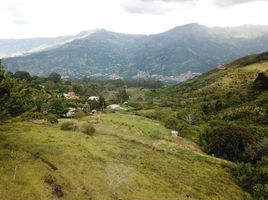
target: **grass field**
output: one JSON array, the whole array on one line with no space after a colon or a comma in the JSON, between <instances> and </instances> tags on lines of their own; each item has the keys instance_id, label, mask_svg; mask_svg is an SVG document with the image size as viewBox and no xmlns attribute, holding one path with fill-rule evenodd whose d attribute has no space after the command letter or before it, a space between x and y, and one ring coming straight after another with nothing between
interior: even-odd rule
<instances>
[{"instance_id":1,"label":"grass field","mask_svg":"<svg viewBox=\"0 0 268 200\"><path fill-rule=\"evenodd\" d=\"M65 120L61 120L59 125L38 124L30 122L9 122L0 126L0 199L7 200L15 200L57 199L57 194L63 193L62 199L74 200L79 199L83 200L88 199L107 200L111 199L156 200L168 199L172 200L195 199L238 199L250 199L250 197L238 187L230 173L235 164L208 156L201 151L197 145L183 138L172 138L169 130L165 128L158 122L142 117L125 114L100 114L92 117L86 117L79 120L72 120L78 123L92 123L97 130L94 136L88 136L80 132L68 131L60 131L60 124Z\"/></svg>"}]
</instances>

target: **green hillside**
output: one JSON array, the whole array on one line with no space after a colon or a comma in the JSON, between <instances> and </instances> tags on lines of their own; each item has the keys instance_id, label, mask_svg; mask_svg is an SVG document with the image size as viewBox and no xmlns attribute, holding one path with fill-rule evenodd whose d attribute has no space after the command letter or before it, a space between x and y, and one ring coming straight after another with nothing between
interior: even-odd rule
<instances>
[{"instance_id":1,"label":"green hillside","mask_svg":"<svg viewBox=\"0 0 268 200\"><path fill-rule=\"evenodd\" d=\"M60 130L60 125L49 125L26 122L10 122L0 126L1 135L0 150L0 187L1 199L9 200L18 199L56 199L58 194L64 199L163 199L247 199L248 195L236 184L229 172L235 165L229 162L211 157L201 152L196 145L182 138L172 138L169 131L157 122L141 117L123 114L102 114L95 117L88 117L80 119L77 123L93 123L97 131L93 136L87 136L79 132Z\"/></svg>"},{"instance_id":2,"label":"green hillside","mask_svg":"<svg viewBox=\"0 0 268 200\"><path fill-rule=\"evenodd\" d=\"M127 88L129 83L120 80L103 82L79 81L75 80L63 81L58 74L52 74L48 78L32 77L27 72L5 73L4 69L0 67L0 105L2 109L0 113L0 192L0 199L8 200L19 199L101 199L153 199L157 200L168 199L267 199L268 127L268 92L267 88L268 76L268 66L267 53L245 57L181 84L156 89L157 82L147 82L151 87L143 88L146 84L137 88ZM74 90L80 99L68 100L62 94ZM117 111L105 109L105 105L119 103L124 109ZM77 109L73 119L63 118L70 107ZM98 102L87 100L90 95L98 95L102 100ZM89 115L89 109L98 109L98 114ZM171 130L179 132L177 137L171 136Z\"/></svg>"},{"instance_id":3,"label":"green hillside","mask_svg":"<svg viewBox=\"0 0 268 200\"><path fill-rule=\"evenodd\" d=\"M212 120L240 121L262 126L267 123L268 95L267 86L267 82L264 83L264 88L260 88L256 82L257 77L263 75L267 79L268 63L268 53L262 53L264 54L255 55L246 57L220 67L210 72L175 86L173 86L158 90L152 90L148 92L146 97L143 102L144 108L157 108L168 111L170 109L174 112L178 112L182 114L192 113L195 117L199 124ZM147 102L149 98L151 102ZM142 114L143 112L137 112Z\"/></svg>"}]
</instances>

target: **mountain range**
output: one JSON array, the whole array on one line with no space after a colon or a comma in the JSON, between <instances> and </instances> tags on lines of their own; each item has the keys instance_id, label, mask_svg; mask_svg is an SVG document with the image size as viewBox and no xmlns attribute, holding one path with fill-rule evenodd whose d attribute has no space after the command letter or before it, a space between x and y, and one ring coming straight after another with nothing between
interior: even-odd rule
<instances>
[{"instance_id":1,"label":"mountain range","mask_svg":"<svg viewBox=\"0 0 268 200\"><path fill-rule=\"evenodd\" d=\"M182 81L198 74L206 72L218 66L231 61L237 58L250 54L268 51L268 26L258 26L248 25L237 27L230 27L226 28L220 27L208 27L198 24L187 24L189 25L180 26L163 33L151 35L135 35L118 33L112 32L102 29L91 31L85 31L75 36L68 36L53 38L46 38L18 40L0 40L0 55L13 55L13 57L5 58L3 62L7 71L12 71L23 70L35 75L47 75L54 71L59 73L64 77L79 78L86 76L97 78L109 78L113 79L122 78L154 78L162 80L167 80Z\"/></svg>"}]
</instances>

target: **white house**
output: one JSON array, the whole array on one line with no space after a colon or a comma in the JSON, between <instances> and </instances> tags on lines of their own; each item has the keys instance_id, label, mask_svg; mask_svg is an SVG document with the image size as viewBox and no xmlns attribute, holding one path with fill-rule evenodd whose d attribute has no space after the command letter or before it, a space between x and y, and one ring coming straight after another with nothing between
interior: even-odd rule
<instances>
[{"instance_id":1,"label":"white house","mask_svg":"<svg viewBox=\"0 0 268 200\"><path fill-rule=\"evenodd\" d=\"M178 131L172 130L171 133L172 137L177 137L178 135Z\"/></svg>"},{"instance_id":2,"label":"white house","mask_svg":"<svg viewBox=\"0 0 268 200\"><path fill-rule=\"evenodd\" d=\"M87 99L93 101L96 100L94 101L99 101L99 97L97 96L92 96Z\"/></svg>"},{"instance_id":3,"label":"white house","mask_svg":"<svg viewBox=\"0 0 268 200\"><path fill-rule=\"evenodd\" d=\"M64 117L70 118L74 116L77 109L75 108L69 108L68 112L65 114L64 113Z\"/></svg>"},{"instance_id":4,"label":"white house","mask_svg":"<svg viewBox=\"0 0 268 200\"><path fill-rule=\"evenodd\" d=\"M121 105L116 104L112 104L108 106L107 105L107 109L117 111L121 110L125 110L126 112L127 109L120 106Z\"/></svg>"}]
</instances>

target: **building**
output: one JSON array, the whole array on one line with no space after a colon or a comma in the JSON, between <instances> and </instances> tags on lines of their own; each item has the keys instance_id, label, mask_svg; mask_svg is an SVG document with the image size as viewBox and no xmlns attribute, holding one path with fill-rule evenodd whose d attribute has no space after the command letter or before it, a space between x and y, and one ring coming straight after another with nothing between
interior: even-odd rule
<instances>
[{"instance_id":1,"label":"building","mask_svg":"<svg viewBox=\"0 0 268 200\"><path fill-rule=\"evenodd\" d=\"M63 94L66 99L71 100L78 100L79 98L79 96L76 96L75 92L68 92L67 94L65 93Z\"/></svg>"},{"instance_id":2,"label":"building","mask_svg":"<svg viewBox=\"0 0 268 200\"><path fill-rule=\"evenodd\" d=\"M65 114L64 113L64 117L71 118L74 116L77 109L75 108L69 108L68 112Z\"/></svg>"},{"instance_id":3,"label":"building","mask_svg":"<svg viewBox=\"0 0 268 200\"><path fill-rule=\"evenodd\" d=\"M95 101L99 101L99 97L97 96L92 96L88 98L88 100Z\"/></svg>"}]
</instances>

